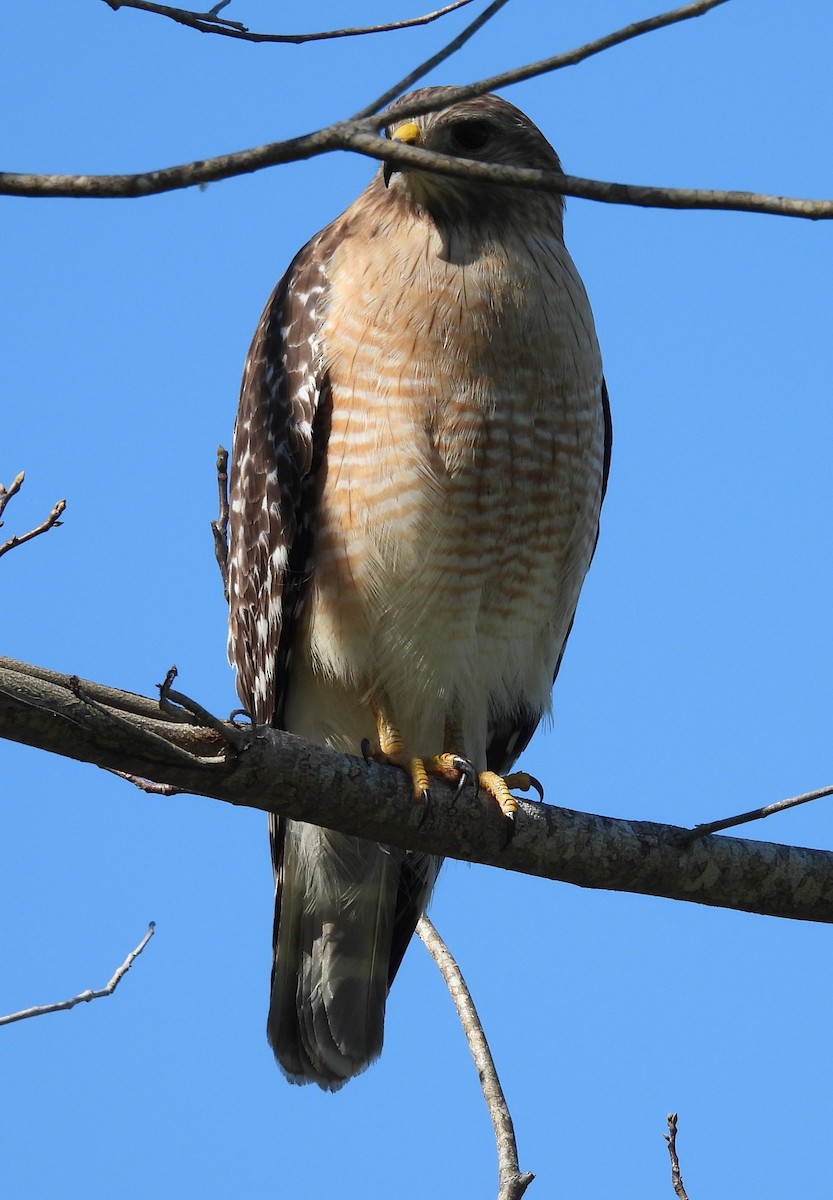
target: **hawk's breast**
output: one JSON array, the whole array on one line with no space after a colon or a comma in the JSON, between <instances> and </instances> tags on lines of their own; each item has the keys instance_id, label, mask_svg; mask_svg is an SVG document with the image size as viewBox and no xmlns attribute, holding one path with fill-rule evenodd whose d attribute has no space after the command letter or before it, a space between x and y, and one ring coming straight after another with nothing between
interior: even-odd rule
<instances>
[{"instance_id":1,"label":"hawk's breast","mask_svg":"<svg viewBox=\"0 0 833 1200\"><path fill-rule=\"evenodd\" d=\"M382 685L397 711L413 697L477 695L483 704L522 697L545 709L555 667L594 546L601 496L603 451L602 370L588 300L568 254L557 238L498 248L493 244L452 262L442 258L440 243L416 224L411 236L362 242L345 238L330 265L330 291L319 339L332 390L331 429L317 527L309 619L313 665L335 679L364 686Z\"/></svg>"}]
</instances>

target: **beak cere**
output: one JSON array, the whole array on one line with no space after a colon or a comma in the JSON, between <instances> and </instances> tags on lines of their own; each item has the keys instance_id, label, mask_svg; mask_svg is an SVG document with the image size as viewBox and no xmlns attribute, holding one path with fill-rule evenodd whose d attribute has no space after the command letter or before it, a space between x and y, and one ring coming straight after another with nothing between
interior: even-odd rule
<instances>
[{"instance_id":1,"label":"beak cere","mask_svg":"<svg viewBox=\"0 0 833 1200\"><path fill-rule=\"evenodd\" d=\"M397 126L389 135L391 141L397 141L409 145L420 145L421 135L418 125L413 120L408 120ZM385 162L383 166L383 178L386 189L389 185L392 175L403 169L392 162Z\"/></svg>"}]
</instances>

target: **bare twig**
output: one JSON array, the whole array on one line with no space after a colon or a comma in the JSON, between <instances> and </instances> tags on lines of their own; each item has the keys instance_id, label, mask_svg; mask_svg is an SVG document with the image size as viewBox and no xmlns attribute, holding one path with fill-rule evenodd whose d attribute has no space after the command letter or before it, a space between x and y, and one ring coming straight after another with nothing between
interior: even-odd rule
<instances>
[{"instance_id":1,"label":"bare twig","mask_svg":"<svg viewBox=\"0 0 833 1200\"><path fill-rule=\"evenodd\" d=\"M224 593L227 602L229 597L228 582L228 535L229 513L228 490L228 452L220 445L217 450L216 464L218 492L218 518L211 522L216 560L222 577Z\"/></svg>"},{"instance_id":2,"label":"bare twig","mask_svg":"<svg viewBox=\"0 0 833 1200\"><path fill-rule=\"evenodd\" d=\"M146 196L206 184L288 162L306 159L336 150L354 151L378 160L491 183L543 190L601 202L661 208L753 212L815 220L833 218L833 200L786 197L752 192L646 186L588 179L547 171L487 164L436 153L378 137L378 128L413 111L426 111L446 102L439 96L428 102L384 110L371 117L337 123L307 135L246 150L143 173L120 175L39 175L12 172L0 173L0 194L40 197L122 198ZM458 95L473 94L570 65L617 43L679 21L699 16L727 0L703 0L626 28L570 52L476 83Z\"/></svg>"},{"instance_id":3,"label":"bare twig","mask_svg":"<svg viewBox=\"0 0 833 1200\"><path fill-rule=\"evenodd\" d=\"M94 714L100 725L100 731L114 738L138 732L144 752L149 754L158 753L172 763L179 763L183 768L199 766L202 760L178 743L160 734L145 721L138 731L131 714L122 712L119 706L99 702L88 690L85 683L76 676L70 676L67 687L81 703L83 715L88 718ZM76 715L68 715L69 720L80 726L84 723ZM165 712L169 718L182 718L178 711ZM101 763L106 768L119 764Z\"/></svg>"},{"instance_id":4,"label":"bare twig","mask_svg":"<svg viewBox=\"0 0 833 1200\"><path fill-rule=\"evenodd\" d=\"M217 733L234 753L242 751L249 742L248 732L240 730L237 725L219 719L196 701L182 693L172 689L172 685L178 674L177 668L173 665L166 674L165 680L158 685L160 693L159 707L167 715L179 715L183 712L188 714L202 726Z\"/></svg>"},{"instance_id":5,"label":"bare twig","mask_svg":"<svg viewBox=\"0 0 833 1200\"><path fill-rule=\"evenodd\" d=\"M761 819L800 805L833 795L833 785L824 787L733 816L696 826L686 834L683 840L687 844L705 836L730 828Z\"/></svg>"},{"instance_id":6,"label":"bare twig","mask_svg":"<svg viewBox=\"0 0 833 1200\"><path fill-rule=\"evenodd\" d=\"M491 4L472 22L440 50L411 71L394 85L388 89L370 105L354 116L353 120L369 116L381 109L450 57L468 41L506 4L509 0L492 0Z\"/></svg>"},{"instance_id":7,"label":"bare twig","mask_svg":"<svg viewBox=\"0 0 833 1200\"><path fill-rule=\"evenodd\" d=\"M309 42L361 36L371 34L401 30L429 24L452 12L470 4L473 0L457 0L429 13L412 18L370 26L351 27L334 30L295 34L273 34L252 32L243 23L222 18L217 14L224 4L202 13L145 0L103 0L112 9L129 8L163 16L179 24L201 32L211 33L255 43L301 44Z\"/></svg>"},{"instance_id":8,"label":"bare twig","mask_svg":"<svg viewBox=\"0 0 833 1200\"><path fill-rule=\"evenodd\" d=\"M117 776L130 783L145 793L159 795L167 797L172 797L178 794L183 794L184 789L178 788L172 785L157 783L126 772L115 769L110 769L110 773Z\"/></svg>"},{"instance_id":9,"label":"bare twig","mask_svg":"<svg viewBox=\"0 0 833 1200\"><path fill-rule=\"evenodd\" d=\"M479 1077L494 1129L498 1159L499 1181L498 1200L519 1200L535 1176L529 1172L520 1173L513 1123L476 1007L458 965L430 920L424 915L417 924L417 933L431 954L442 975L458 1014Z\"/></svg>"},{"instance_id":10,"label":"bare twig","mask_svg":"<svg viewBox=\"0 0 833 1200\"><path fill-rule=\"evenodd\" d=\"M679 1200L689 1200L683 1184L678 1157L676 1152L677 1114L668 1114L667 1121L669 1132L663 1135L667 1140L671 1166L672 1185Z\"/></svg>"},{"instance_id":11,"label":"bare twig","mask_svg":"<svg viewBox=\"0 0 833 1200\"><path fill-rule=\"evenodd\" d=\"M45 520L28 532L21 535L14 535L0 546L0 557L10 551L55 527L59 527L62 523L60 518L66 508L66 501L62 499L57 502ZM8 489L0 483L0 518L8 503L20 490L25 479L25 472L20 472L12 482ZM0 519L0 527L4 523Z\"/></svg>"},{"instance_id":12,"label":"bare twig","mask_svg":"<svg viewBox=\"0 0 833 1200\"><path fill-rule=\"evenodd\" d=\"M49 1013L68 1010L79 1004L112 995L116 988L135 960L142 952L155 932L155 922L150 922L146 933L138 945L130 953L105 986L98 990L87 990L70 999L47 1005L34 1007L4 1016L0 1016L0 1026Z\"/></svg>"},{"instance_id":13,"label":"bare twig","mask_svg":"<svg viewBox=\"0 0 833 1200\"><path fill-rule=\"evenodd\" d=\"M569 51L509 70L473 83L457 93L459 99L476 96L577 64L622 43L669 26L704 15L712 9L727 2L727 0L694 0L696 1L626 26ZM355 119L369 116L398 95L438 63L431 58L423 68L418 68L385 93L379 100L356 115ZM460 35L465 40L493 14L488 8L477 21ZM420 106L402 110L402 116L433 110L434 104L426 107ZM435 101L437 107L443 107L446 102L438 96ZM450 45L455 51L461 44L455 39ZM439 53L447 58L444 50Z\"/></svg>"},{"instance_id":14,"label":"bare twig","mask_svg":"<svg viewBox=\"0 0 833 1200\"><path fill-rule=\"evenodd\" d=\"M7 504L20 490L25 480L25 472L20 472L12 482L8 489L4 485L0 484L0 518L1 518ZM2 525L2 521L0 519L0 525Z\"/></svg>"}]
</instances>

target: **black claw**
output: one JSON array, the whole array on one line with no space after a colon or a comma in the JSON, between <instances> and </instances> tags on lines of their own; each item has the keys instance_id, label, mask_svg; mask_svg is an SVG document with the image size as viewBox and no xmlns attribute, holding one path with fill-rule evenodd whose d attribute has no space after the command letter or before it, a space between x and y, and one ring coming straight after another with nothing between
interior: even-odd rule
<instances>
[{"instance_id":1,"label":"black claw","mask_svg":"<svg viewBox=\"0 0 833 1200\"><path fill-rule=\"evenodd\" d=\"M538 794L541 803L544 803L544 789L542 784L537 778L530 775L529 777L531 785Z\"/></svg>"},{"instance_id":2,"label":"black claw","mask_svg":"<svg viewBox=\"0 0 833 1200\"><path fill-rule=\"evenodd\" d=\"M501 850L506 849L512 842L516 830L515 813L504 813L504 827L505 835L501 845Z\"/></svg>"},{"instance_id":3,"label":"black claw","mask_svg":"<svg viewBox=\"0 0 833 1200\"><path fill-rule=\"evenodd\" d=\"M371 748L371 744L369 739L363 738L360 747L362 756L366 764L370 765L372 760L370 756Z\"/></svg>"},{"instance_id":4,"label":"black claw","mask_svg":"<svg viewBox=\"0 0 833 1200\"><path fill-rule=\"evenodd\" d=\"M429 813L432 803L430 789L423 789L419 800L416 805L420 811L420 817L417 828L421 827Z\"/></svg>"},{"instance_id":5,"label":"black claw","mask_svg":"<svg viewBox=\"0 0 833 1200\"><path fill-rule=\"evenodd\" d=\"M472 784L475 789L476 794L479 787L478 781L478 777L473 765L470 761L459 756L455 755L453 759L454 766L460 773L460 777L454 795L455 801L461 794L463 789L467 782Z\"/></svg>"}]
</instances>

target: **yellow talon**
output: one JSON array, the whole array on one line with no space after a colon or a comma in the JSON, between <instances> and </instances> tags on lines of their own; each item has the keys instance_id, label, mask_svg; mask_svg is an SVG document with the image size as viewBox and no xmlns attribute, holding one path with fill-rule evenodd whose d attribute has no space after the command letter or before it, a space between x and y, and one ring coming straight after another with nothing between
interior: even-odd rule
<instances>
[{"instance_id":1,"label":"yellow talon","mask_svg":"<svg viewBox=\"0 0 833 1200\"><path fill-rule=\"evenodd\" d=\"M447 752L424 759L412 755L405 745L398 728L381 705L377 703L374 708L379 746L378 751L370 753L370 757L399 767L405 771L411 779L415 801L421 804L430 798L430 776L442 779L449 783L463 785L467 779L473 783L475 779L473 768L464 758L452 751ZM447 727L446 744L456 744L456 735L451 731L452 741L449 743L449 727Z\"/></svg>"},{"instance_id":2,"label":"yellow talon","mask_svg":"<svg viewBox=\"0 0 833 1200\"><path fill-rule=\"evenodd\" d=\"M461 772L461 758L455 753L449 751L425 760L425 768L428 774L441 778L452 784L458 784Z\"/></svg>"},{"instance_id":3,"label":"yellow talon","mask_svg":"<svg viewBox=\"0 0 833 1200\"><path fill-rule=\"evenodd\" d=\"M490 771L479 774L479 783L482 789L495 799L505 817L512 819L517 811L517 801L511 792L511 788L517 788L522 791L528 791L534 787L543 802L543 787L537 779L526 772L521 771L513 773L504 777Z\"/></svg>"},{"instance_id":4,"label":"yellow talon","mask_svg":"<svg viewBox=\"0 0 833 1200\"><path fill-rule=\"evenodd\" d=\"M413 756L406 748L398 728L390 719L381 706L375 706L374 711L376 719L379 748L378 752L371 753L371 757L398 766L406 772L411 780L414 798L417 803L422 803L429 797L429 780L425 762L421 758Z\"/></svg>"},{"instance_id":5,"label":"yellow talon","mask_svg":"<svg viewBox=\"0 0 833 1200\"><path fill-rule=\"evenodd\" d=\"M508 818L512 818L517 810L517 803L506 780L495 772L486 771L479 774L479 783L481 788L495 799L503 815Z\"/></svg>"}]
</instances>

